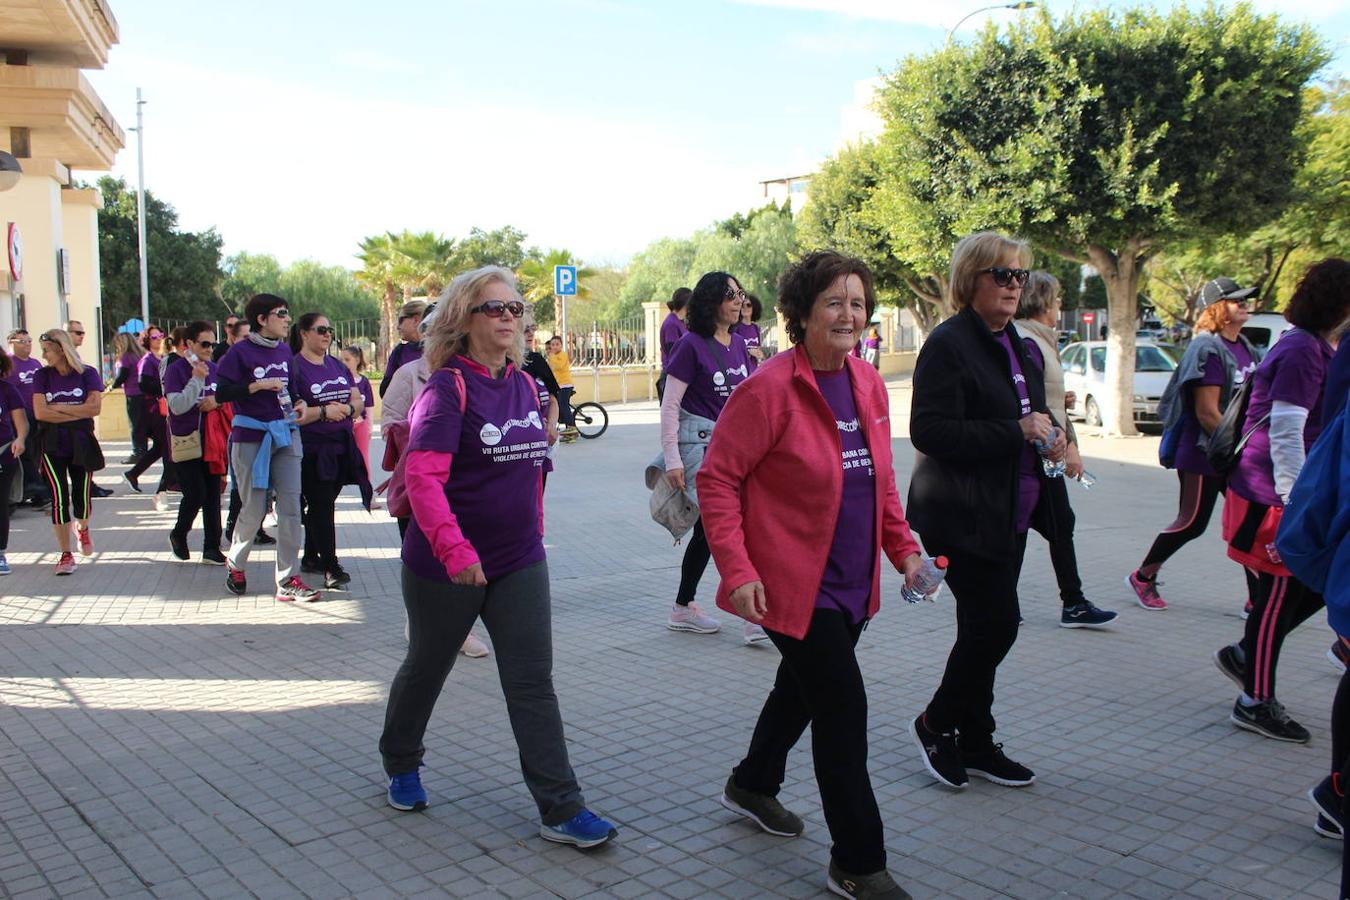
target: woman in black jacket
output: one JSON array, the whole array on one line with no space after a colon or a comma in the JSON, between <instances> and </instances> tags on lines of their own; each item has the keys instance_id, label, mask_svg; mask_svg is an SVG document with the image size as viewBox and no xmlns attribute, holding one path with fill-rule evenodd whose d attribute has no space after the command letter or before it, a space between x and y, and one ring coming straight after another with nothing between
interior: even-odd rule
<instances>
[{"instance_id":1,"label":"woman in black jacket","mask_svg":"<svg viewBox=\"0 0 1350 900\"><path fill-rule=\"evenodd\" d=\"M1026 786L1035 780L1030 769L1007 758L994 740L993 691L996 669L1015 641L1020 615L1016 588L1032 517L1045 534L1055 533L1051 505L1038 503L1046 477L1035 443L1041 442L1049 459L1063 459L1066 438L1048 413L1042 376L1010 325L1032 262L1028 245L990 231L962 238L953 251L950 293L960 312L937 327L924 343L913 376L911 438L917 452L907 507L909 520L930 554L949 557L948 583L957 603L957 637L938 691L910 727L930 774L949 787L965 788L970 774L1007 786Z\"/></svg>"}]
</instances>

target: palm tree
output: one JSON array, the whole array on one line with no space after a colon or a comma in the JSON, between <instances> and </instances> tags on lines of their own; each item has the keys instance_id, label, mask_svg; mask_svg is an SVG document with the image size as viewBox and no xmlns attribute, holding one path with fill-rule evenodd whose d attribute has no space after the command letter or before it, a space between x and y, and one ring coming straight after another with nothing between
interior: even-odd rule
<instances>
[{"instance_id":1,"label":"palm tree","mask_svg":"<svg viewBox=\"0 0 1350 900\"><path fill-rule=\"evenodd\" d=\"M454 240L429 231L415 233L406 230L395 238L394 245L397 252L403 257L405 278L402 284L406 300L420 293L432 297L439 295L444 286L460 268Z\"/></svg>"},{"instance_id":2,"label":"palm tree","mask_svg":"<svg viewBox=\"0 0 1350 900\"><path fill-rule=\"evenodd\" d=\"M400 295L399 280L402 274L402 261L395 248L395 237L390 231L385 234L367 237L361 241L358 257L362 264L361 270L355 273L357 280L380 296L380 319L378 337L378 351L382 365L391 347Z\"/></svg>"},{"instance_id":3,"label":"palm tree","mask_svg":"<svg viewBox=\"0 0 1350 900\"><path fill-rule=\"evenodd\" d=\"M567 249L551 249L542 253L536 250L521 264L516 273L523 298L537 308L542 301L552 299L552 323L561 326L562 316L560 299L554 296L554 267L572 265L577 266L577 299L588 299L590 294L586 280L595 274L595 270L584 266ZM537 318L544 319L538 313L549 309L545 306L543 310L537 310Z\"/></svg>"}]
</instances>

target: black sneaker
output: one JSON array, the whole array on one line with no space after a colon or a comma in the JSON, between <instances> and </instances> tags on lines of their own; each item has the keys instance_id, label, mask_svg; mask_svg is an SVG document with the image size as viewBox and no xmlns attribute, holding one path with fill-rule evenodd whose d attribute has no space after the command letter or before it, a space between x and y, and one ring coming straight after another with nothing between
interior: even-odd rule
<instances>
[{"instance_id":1,"label":"black sneaker","mask_svg":"<svg viewBox=\"0 0 1350 900\"><path fill-rule=\"evenodd\" d=\"M338 563L334 563L330 569L325 574L327 578L332 580L339 585L349 584L351 580L350 574Z\"/></svg>"},{"instance_id":2,"label":"black sneaker","mask_svg":"<svg viewBox=\"0 0 1350 900\"><path fill-rule=\"evenodd\" d=\"M1327 659L1340 673L1344 674L1350 664L1350 652L1338 637L1327 652Z\"/></svg>"},{"instance_id":3,"label":"black sneaker","mask_svg":"<svg viewBox=\"0 0 1350 900\"><path fill-rule=\"evenodd\" d=\"M855 875L844 872L832 860L828 869L827 886L829 892L839 896L858 898L873 898L889 900L911 900L911 895L898 885L885 869L868 875Z\"/></svg>"},{"instance_id":4,"label":"black sneaker","mask_svg":"<svg viewBox=\"0 0 1350 900\"><path fill-rule=\"evenodd\" d=\"M339 567L337 571L325 573L324 580L324 588L330 590L341 591L345 591L347 586L350 582L350 575Z\"/></svg>"},{"instance_id":5,"label":"black sneaker","mask_svg":"<svg viewBox=\"0 0 1350 900\"><path fill-rule=\"evenodd\" d=\"M1307 743L1310 739L1310 732L1290 717L1281 704L1273 699L1258 703L1249 707L1243 705L1240 699L1235 702L1230 720L1239 727L1276 740L1299 743Z\"/></svg>"},{"instance_id":6,"label":"black sneaker","mask_svg":"<svg viewBox=\"0 0 1350 900\"><path fill-rule=\"evenodd\" d=\"M1245 672L1246 668L1245 657L1239 644L1232 644L1222 647L1214 653L1213 658L1217 667L1241 689L1245 689Z\"/></svg>"},{"instance_id":7,"label":"black sneaker","mask_svg":"<svg viewBox=\"0 0 1350 900\"><path fill-rule=\"evenodd\" d=\"M140 459L140 454L134 452L122 461L122 465L135 465Z\"/></svg>"},{"instance_id":8,"label":"black sneaker","mask_svg":"<svg viewBox=\"0 0 1350 900\"><path fill-rule=\"evenodd\" d=\"M190 554L188 544L186 537L171 532L169 536L169 541L173 555L179 560L186 561L190 559Z\"/></svg>"},{"instance_id":9,"label":"black sneaker","mask_svg":"<svg viewBox=\"0 0 1350 900\"><path fill-rule=\"evenodd\" d=\"M1344 799L1335 789L1337 778L1330 775L1308 791L1308 796L1319 813L1313 829L1320 835L1334 839L1344 839L1342 806Z\"/></svg>"},{"instance_id":10,"label":"black sneaker","mask_svg":"<svg viewBox=\"0 0 1350 900\"><path fill-rule=\"evenodd\" d=\"M90 492L93 497L103 498L113 495L114 491L110 489L97 484L91 484L90 488Z\"/></svg>"},{"instance_id":11,"label":"black sneaker","mask_svg":"<svg viewBox=\"0 0 1350 900\"><path fill-rule=\"evenodd\" d=\"M1069 628L1101 628L1114 621L1118 617L1118 612L1102 610L1087 601L1083 601L1063 608L1061 618L1060 627Z\"/></svg>"},{"instance_id":12,"label":"black sneaker","mask_svg":"<svg viewBox=\"0 0 1350 900\"><path fill-rule=\"evenodd\" d=\"M924 724L924 717L922 714L911 721L910 733L921 750L924 765L928 772L942 784L955 789L964 789L968 784L967 772L962 763L955 732L941 733L933 731Z\"/></svg>"},{"instance_id":13,"label":"black sneaker","mask_svg":"<svg viewBox=\"0 0 1350 900\"><path fill-rule=\"evenodd\" d=\"M325 574L323 566L318 562L311 558L302 556L300 562L301 572L307 574Z\"/></svg>"},{"instance_id":14,"label":"black sneaker","mask_svg":"<svg viewBox=\"0 0 1350 900\"><path fill-rule=\"evenodd\" d=\"M139 485L137 478L133 477L128 473L124 473L123 478L132 491L136 493L143 493L142 489Z\"/></svg>"},{"instance_id":15,"label":"black sneaker","mask_svg":"<svg viewBox=\"0 0 1350 900\"><path fill-rule=\"evenodd\" d=\"M752 820L764 831L773 835L791 837L799 836L805 828L801 818L784 807L775 797L743 790L736 786L732 775L727 782L720 800L722 806Z\"/></svg>"},{"instance_id":16,"label":"black sneaker","mask_svg":"<svg viewBox=\"0 0 1350 900\"><path fill-rule=\"evenodd\" d=\"M217 548L208 547L203 551L201 559L202 564L221 566L226 565L226 560L222 552Z\"/></svg>"},{"instance_id":17,"label":"black sneaker","mask_svg":"<svg viewBox=\"0 0 1350 900\"><path fill-rule=\"evenodd\" d=\"M975 753L962 752L962 760L967 773L1004 786L1019 787L1031 785L1035 780L1035 774L1028 768L1007 758L1002 751L1002 744L997 742L984 751Z\"/></svg>"},{"instance_id":18,"label":"black sneaker","mask_svg":"<svg viewBox=\"0 0 1350 900\"><path fill-rule=\"evenodd\" d=\"M257 545L271 545L276 544L276 540L260 528L256 533L254 543Z\"/></svg>"},{"instance_id":19,"label":"black sneaker","mask_svg":"<svg viewBox=\"0 0 1350 900\"><path fill-rule=\"evenodd\" d=\"M227 564L227 576L226 587L229 592L236 595L242 595L247 592L247 582L244 570L235 569Z\"/></svg>"}]
</instances>

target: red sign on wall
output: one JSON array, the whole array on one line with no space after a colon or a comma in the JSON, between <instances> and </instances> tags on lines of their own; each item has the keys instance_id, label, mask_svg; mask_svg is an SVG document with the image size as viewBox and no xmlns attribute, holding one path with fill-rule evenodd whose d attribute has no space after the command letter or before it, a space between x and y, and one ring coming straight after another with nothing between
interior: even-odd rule
<instances>
[{"instance_id":1,"label":"red sign on wall","mask_svg":"<svg viewBox=\"0 0 1350 900\"><path fill-rule=\"evenodd\" d=\"M19 227L16 223L8 223L6 241L9 271L13 281L18 282L22 281L23 268L22 253L22 245Z\"/></svg>"}]
</instances>

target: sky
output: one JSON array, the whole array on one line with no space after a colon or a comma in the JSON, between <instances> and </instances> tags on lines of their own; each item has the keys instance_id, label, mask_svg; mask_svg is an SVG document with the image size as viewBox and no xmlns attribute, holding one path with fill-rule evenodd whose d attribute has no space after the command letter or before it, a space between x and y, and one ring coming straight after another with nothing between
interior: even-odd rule
<instances>
[{"instance_id":1,"label":"sky","mask_svg":"<svg viewBox=\"0 0 1350 900\"><path fill-rule=\"evenodd\" d=\"M531 245L566 248L590 263L620 265L656 238L685 236L733 212L750 208L761 180L811 172L839 143L855 83L892 69L905 56L939 48L957 19L983 2L888 0L237 0L222 4L168 0L107 0L121 28L106 69L85 73L128 136L113 172L136 184L135 90L145 92L145 186L177 208L184 229L218 228L228 254L244 251L353 267L360 239L389 230L433 230L450 238L510 224L526 232ZM1350 0L1258 0L1255 6L1316 27L1337 55L1328 72L1350 75ZM1007 22L1018 12L1001 10L970 17L956 37L968 36L987 21ZM1048 0L1051 11L1068 10L1069 3Z\"/></svg>"}]
</instances>

